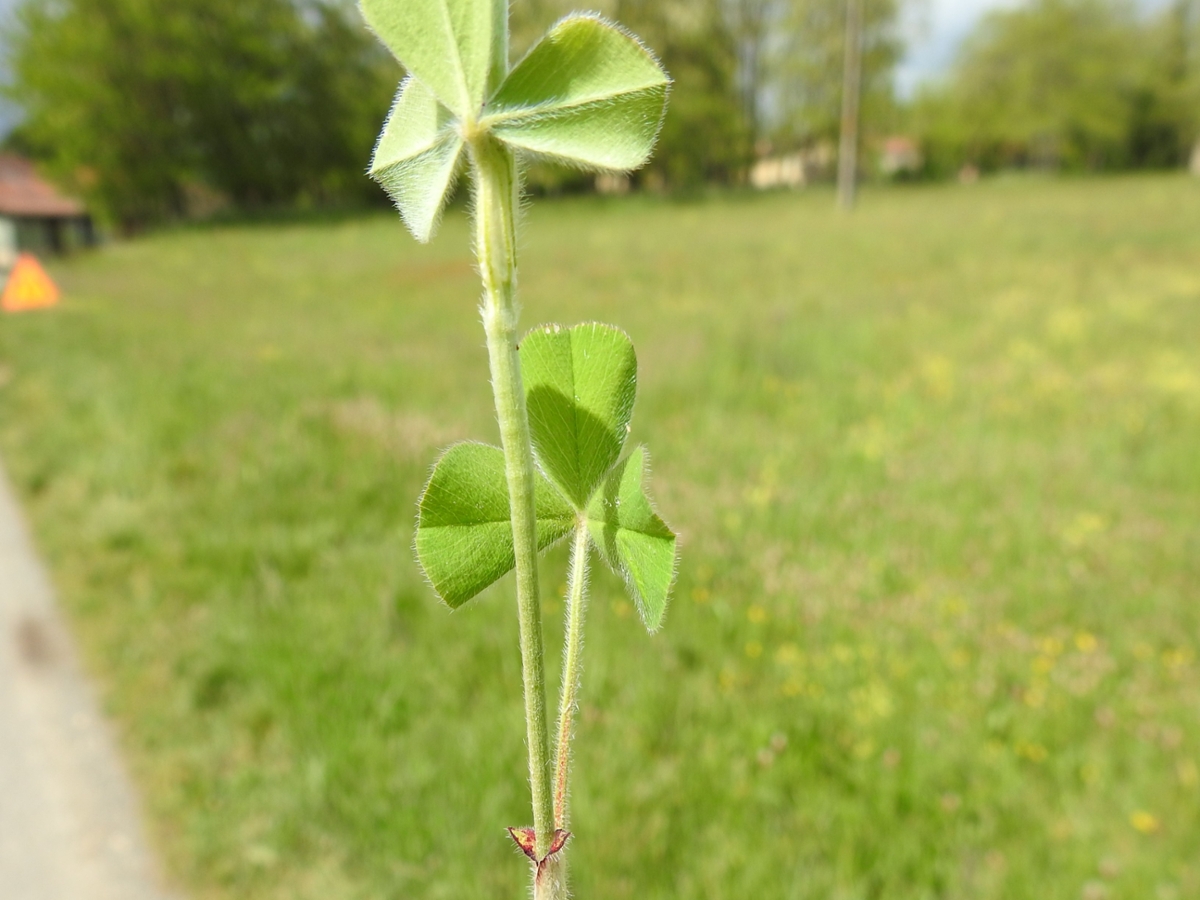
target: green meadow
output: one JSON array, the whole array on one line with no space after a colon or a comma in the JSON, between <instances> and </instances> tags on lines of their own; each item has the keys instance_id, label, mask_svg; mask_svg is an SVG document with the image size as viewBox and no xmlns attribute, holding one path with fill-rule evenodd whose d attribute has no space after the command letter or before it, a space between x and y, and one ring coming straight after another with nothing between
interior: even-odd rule
<instances>
[{"instance_id":1,"label":"green meadow","mask_svg":"<svg viewBox=\"0 0 1200 900\"><path fill-rule=\"evenodd\" d=\"M875 190L852 217L835 215L831 193L724 195L688 203L655 199L538 201L526 213L521 253L523 325L596 319L622 324L639 347L641 379L632 438L653 448L652 492L681 538L682 566L664 630L648 637L616 579L598 571L592 591L575 767L571 877L579 899L1182 900L1200 894L1200 179L1159 176L1102 180L999 179L973 186ZM392 215L163 232L52 264L67 300L56 310L0 318L0 449L146 800L151 833L175 884L196 900L525 897L527 868L503 829L530 822L512 576L453 615L426 588L411 553L416 498L439 450L460 438L497 442L466 218L454 211L431 246L416 245ZM551 685L557 684L565 550L543 559Z\"/></svg>"}]
</instances>

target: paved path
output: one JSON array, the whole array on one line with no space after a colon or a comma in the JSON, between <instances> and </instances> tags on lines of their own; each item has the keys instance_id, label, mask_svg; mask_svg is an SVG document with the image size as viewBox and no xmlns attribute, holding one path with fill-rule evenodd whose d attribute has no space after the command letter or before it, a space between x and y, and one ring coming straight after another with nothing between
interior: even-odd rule
<instances>
[{"instance_id":1,"label":"paved path","mask_svg":"<svg viewBox=\"0 0 1200 900\"><path fill-rule=\"evenodd\" d=\"M166 900L157 883L153 859L145 846L134 796L119 762L112 739L82 674L71 641L57 610L47 577L36 557L2 468L0 468L0 897L4 900Z\"/></svg>"}]
</instances>

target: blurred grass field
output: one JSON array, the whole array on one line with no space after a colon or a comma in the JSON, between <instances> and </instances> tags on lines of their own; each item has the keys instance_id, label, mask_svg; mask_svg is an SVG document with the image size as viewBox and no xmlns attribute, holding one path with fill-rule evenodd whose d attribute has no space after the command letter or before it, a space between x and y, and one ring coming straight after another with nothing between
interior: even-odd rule
<instances>
[{"instance_id":1,"label":"blurred grass field","mask_svg":"<svg viewBox=\"0 0 1200 900\"><path fill-rule=\"evenodd\" d=\"M653 200L537 202L527 216L521 262L525 325L598 319L625 326L640 350L641 385L632 438L650 445L659 510L683 535L681 576L664 631L648 638L615 580L601 575L593 589L575 770L572 875L579 898L1184 899L1200 895L1200 180L1170 176L1101 181L1020 180L870 193L854 217L834 216L829 194L731 196L689 204ZM194 898L521 898L527 871L502 829L529 821L515 613L510 579L452 616L425 587L410 554L415 499L438 449L458 438L496 440L466 220L456 212L430 247L416 246L393 218L171 232L54 265L68 300L58 311L0 319L0 451L20 491L147 799L154 833L174 877ZM564 552L545 557L548 645L559 646Z\"/></svg>"}]
</instances>

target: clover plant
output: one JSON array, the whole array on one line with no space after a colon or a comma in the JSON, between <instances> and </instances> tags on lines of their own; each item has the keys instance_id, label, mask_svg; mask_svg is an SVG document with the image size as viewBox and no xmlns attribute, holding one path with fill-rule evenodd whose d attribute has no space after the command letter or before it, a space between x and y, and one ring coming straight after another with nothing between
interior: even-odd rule
<instances>
[{"instance_id":1,"label":"clover plant","mask_svg":"<svg viewBox=\"0 0 1200 900\"><path fill-rule=\"evenodd\" d=\"M418 559L433 589L455 609L515 568L534 825L508 831L533 864L534 896L540 900L565 899L570 745L578 688L591 551L622 577L648 630L661 625L676 568L676 539L643 492L648 460L643 447L624 454L636 390L636 356L625 333L605 324L537 327L518 343L515 228L523 160L541 157L589 170L621 172L637 168L649 158L662 120L671 79L636 37L597 16L577 14L561 19L515 66L509 68L507 0L361 0L366 21L407 71L374 153L370 173L389 193L416 239L429 241L462 169L468 169L472 184L476 253L483 284L482 310L501 446L461 443L442 454L420 500L415 544ZM537 561L539 552L563 539L571 542L562 682L553 758L547 713Z\"/></svg>"}]
</instances>

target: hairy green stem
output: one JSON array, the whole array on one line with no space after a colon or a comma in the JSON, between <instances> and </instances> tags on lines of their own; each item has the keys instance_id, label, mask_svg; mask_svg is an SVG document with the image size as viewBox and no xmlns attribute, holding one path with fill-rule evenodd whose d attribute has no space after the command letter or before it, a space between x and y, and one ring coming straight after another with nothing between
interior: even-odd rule
<instances>
[{"instance_id":1,"label":"hairy green stem","mask_svg":"<svg viewBox=\"0 0 1200 900\"><path fill-rule=\"evenodd\" d=\"M542 859L549 851L554 833L550 757L546 710L544 658L538 577L533 455L518 356L517 335L515 208L519 186L512 152L490 137L482 136L470 142L475 186L476 249L485 291L482 313L486 332L493 389L505 459L513 531L530 778L537 856ZM561 895L545 893L547 900Z\"/></svg>"},{"instance_id":2,"label":"hairy green stem","mask_svg":"<svg viewBox=\"0 0 1200 900\"><path fill-rule=\"evenodd\" d=\"M578 700L584 621L587 593L589 543L586 522L580 521L576 528L569 573L566 615L566 630L557 737L554 816L556 828L563 829L567 828L568 786L573 719Z\"/></svg>"},{"instance_id":3,"label":"hairy green stem","mask_svg":"<svg viewBox=\"0 0 1200 900\"><path fill-rule=\"evenodd\" d=\"M534 900L564 900L568 897L567 884L567 868L566 866L565 853L561 852L545 860L538 868L535 875L534 892Z\"/></svg>"}]
</instances>

